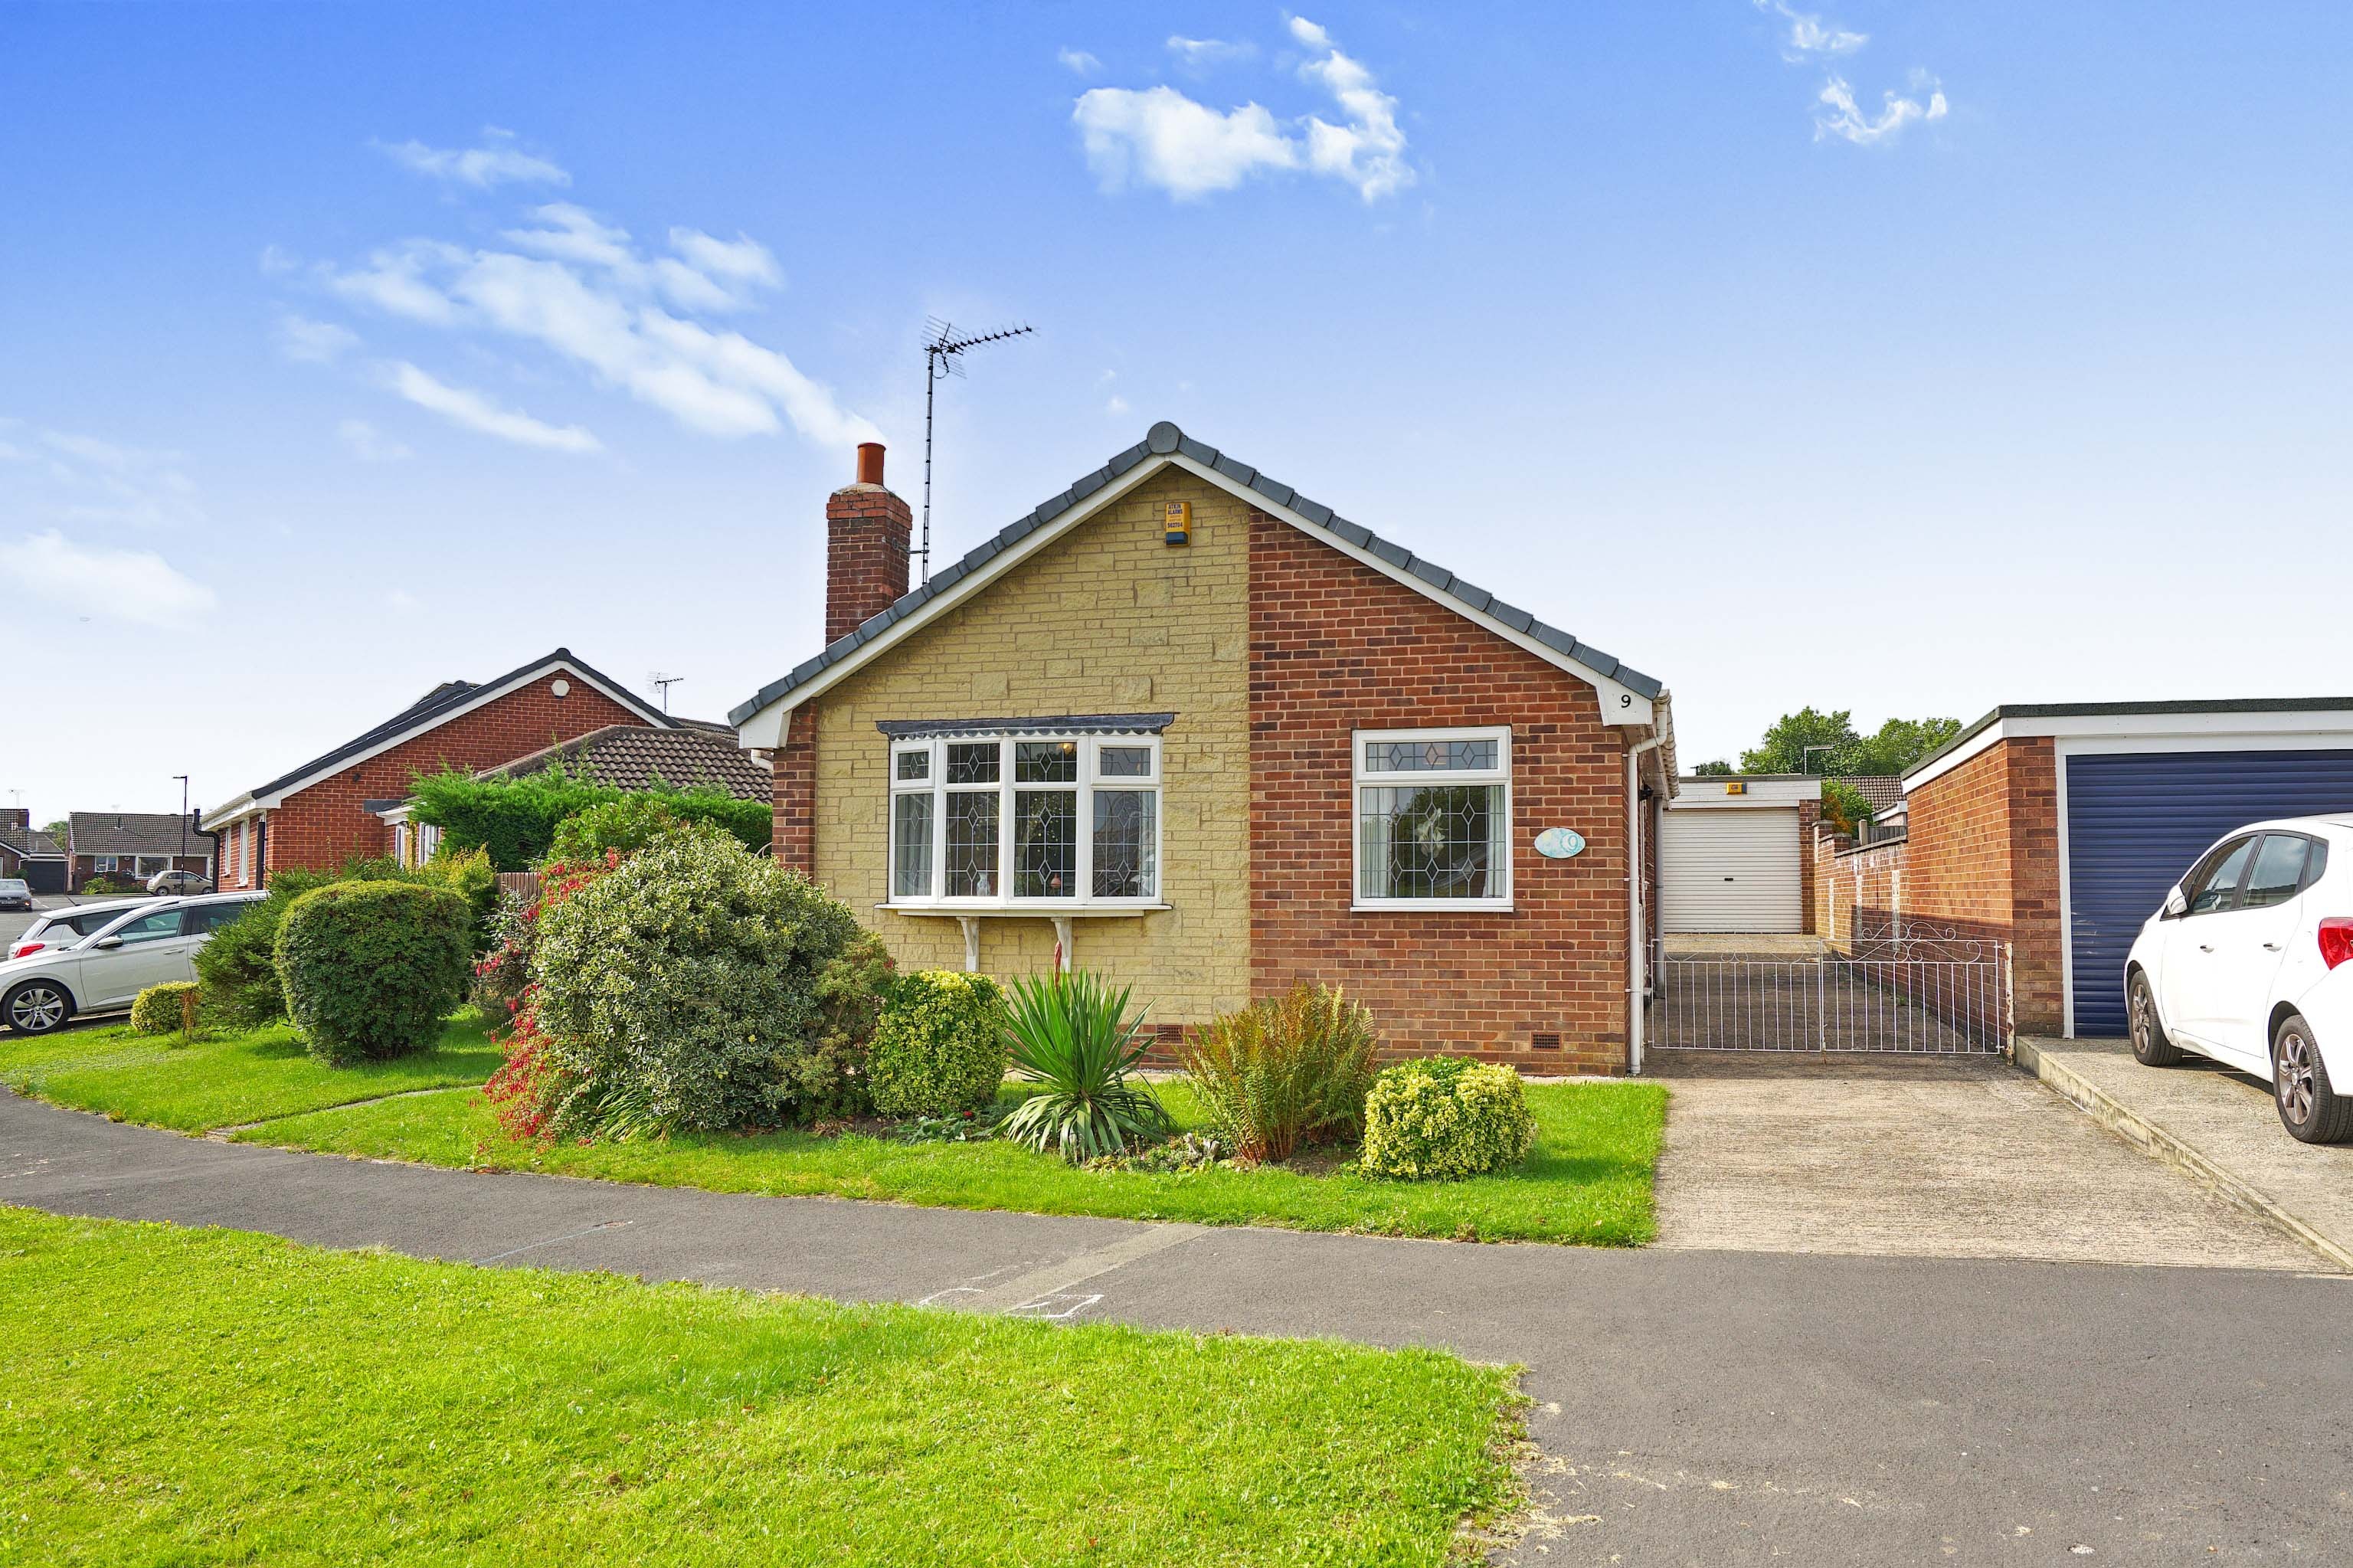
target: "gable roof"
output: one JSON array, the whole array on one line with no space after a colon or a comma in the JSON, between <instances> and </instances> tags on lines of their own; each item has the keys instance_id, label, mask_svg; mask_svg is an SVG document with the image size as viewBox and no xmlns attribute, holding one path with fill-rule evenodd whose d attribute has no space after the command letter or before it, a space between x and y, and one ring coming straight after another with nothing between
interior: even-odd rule
<instances>
[{"instance_id":1,"label":"gable roof","mask_svg":"<svg viewBox=\"0 0 2353 1568\"><path fill-rule=\"evenodd\" d=\"M1870 810L1875 813L1886 810L1901 803L1903 797L1902 780L1895 776L1833 775L1835 780L1852 789L1864 799Z\"/></svg>"},{"instance_id":2,"label":"gable roof","mask_svg":"<svg viewBox=\"0 0 2353 1568\"><path fill-rule=\"evenodd\" d=\"M740 726L781 700L808 692L820 678L863 657L880 641L938 610L979 585L971 579L994 577L1059 534L1050 524L1077 521L1099 509L1114 486L1124 491L1167 467L1183 467L1492 629L1553 662L1592 679L1613 681L1643 699L1656 701L1665 690L1662 683L1337 514L1331 508L1185 434L1171 421L1153 424L1145 440L1128 448L1006 528L729 713L729 721Z\"/></svg>"},{"instance_id":3,"label":"gable roof","mask_svg":"<svg viewBox=\"0 0 2353 1568\"><path fill-rule=\"evenodd\" d=\"M73 811L69 815L69 842L73 854L178 854L184 841L190 854L209 853L209 848L194 825L176 814L100 811Z\"/></svg>"},{"instance_id":4,"label":"gable roof","mask_svg":"<svg viewBox=\"0 0 2353 1568\"><path fill-rule=\"evenodd\" d=\"M344 767L435 727L558 668L580 677L607 696L643 716L649 725L663 728L676 728L679 723L573 655L568 649L561 647L485 683L452 681L439 684L406 708L343 744L230 800L206 816L206 826L216 825L252 805L277 806L280 798Z\"/></svg>"},{"instance_id":5,"label":"gable roof","mask_svg":"<svg viewBox=\"0 0 2353 1568\"><path fill-rule=\"evenodd\" d=\"M30 859L63 859L67 852L51 835L40 830L0 827L0 844L21 857Z\"/></svg>"},{"instance_id":6,"label":"gable roof","mask_svg":"<svg viewBox=\"0 0 2353 1568\"><path fill-rule=\"evenodd\" d=\"M475 778L520 778L543 771L559 760L567 770L625 791L643 790L660 783L673 789L715 787L740 800L766 800L774 795L772 768L738 747L733 730L681 719L677 728L615 725L477 773Z\"/></svg>"}]
</instances>

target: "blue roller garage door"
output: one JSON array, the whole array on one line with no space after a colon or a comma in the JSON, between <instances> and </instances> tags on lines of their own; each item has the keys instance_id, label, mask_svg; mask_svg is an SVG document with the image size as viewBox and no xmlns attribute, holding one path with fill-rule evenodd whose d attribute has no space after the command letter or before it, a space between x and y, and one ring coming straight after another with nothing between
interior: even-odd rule
<instances>
[{"instance_id":1,"label":"blue roller garage door","mask_svg":"<svg viewBox=\"0 0 2353 1568\"><path fill-rule=\"evenodd\" d=\"M2125 960L2143 923L2203 849L2232 829L2253 821L2353 810L2353 750L2189 752L2075 756L2066 758L2073 1029L2078 1035L2120 1035L2126 1030L2121 976Z\"/></svg>"}]
</instances>

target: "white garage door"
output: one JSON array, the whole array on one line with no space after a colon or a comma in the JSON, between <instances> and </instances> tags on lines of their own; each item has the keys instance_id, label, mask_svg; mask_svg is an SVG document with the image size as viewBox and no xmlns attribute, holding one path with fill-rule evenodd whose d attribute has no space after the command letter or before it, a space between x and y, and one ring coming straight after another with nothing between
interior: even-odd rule
<instances>
[{"instance_id":1,"label":"white garage door","mask_svg":"<svg viewBox=\"0 0 2353 1568\"><path fill-rule=\"evenodd\" d=\"M1740 932L1799 932L1802 927L1798 812L1793 809L1670 810L1662 815L1660 870L1662 928L1668 933Z\"/></svg>"}]
</instances>

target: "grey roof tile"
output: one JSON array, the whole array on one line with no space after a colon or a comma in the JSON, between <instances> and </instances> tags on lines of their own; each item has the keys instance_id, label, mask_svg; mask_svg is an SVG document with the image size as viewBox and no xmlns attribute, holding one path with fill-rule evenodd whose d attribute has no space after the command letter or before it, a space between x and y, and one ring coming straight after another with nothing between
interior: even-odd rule
<instances>
[{"instance_id":1,"label":"grey roof tile","mask_svg":"<svg viewBox=\"0 0 2353 1568\"><path fill-rule=\"evenodd\" d=\"M1306 522L1429 584L1472 612L1485 614L1516 633L1529 635L1574 662L1650 698L1663 695L1662 683L1587 645L1356 524L1335 514L1331 509L1187 436L1171 421L1153 424L1143 441L1119 453L939 573L929 587L914 588L889 609L729 712L729 724L737 726L857 650L875 633L915 613L934 598L1046 523L1152 456L1178 453L1293 511Z\"/></svg>"}]
</instances>

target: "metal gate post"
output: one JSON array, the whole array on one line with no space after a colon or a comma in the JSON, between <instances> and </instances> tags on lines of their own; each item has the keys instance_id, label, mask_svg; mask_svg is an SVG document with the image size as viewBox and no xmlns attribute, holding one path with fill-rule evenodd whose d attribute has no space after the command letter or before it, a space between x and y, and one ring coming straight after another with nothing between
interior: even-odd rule
<instances>
[{"instance_id":1,"label":"metal gate post","mask_svg":"<svg viewBox=\"0 0 2353 1568\"><path fill-rule=\"evenodd\" d=\"M1815 963L1817 980L1816 1017L1818 1050L1825 1053L1829 1050L1826 1004L1825 956L1818 953Z\"/></svg>"}]
</instances>

